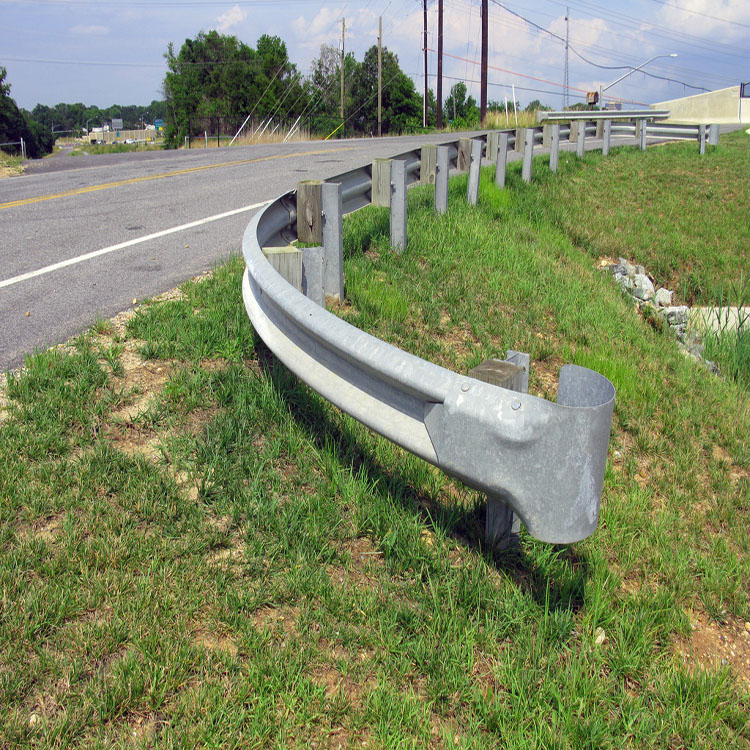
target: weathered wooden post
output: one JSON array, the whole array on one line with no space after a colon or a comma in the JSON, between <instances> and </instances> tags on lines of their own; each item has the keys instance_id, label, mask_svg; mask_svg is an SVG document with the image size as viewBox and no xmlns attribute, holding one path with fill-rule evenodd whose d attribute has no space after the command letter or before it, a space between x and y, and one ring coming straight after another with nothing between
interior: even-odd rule
<instances>
[{"instance_id":1,"label":"weathered wooden post","mask_svg":"<svg viewBox=\"0 0 750 750\"><path fill-rule=\"evenodd\" d=\"M483 143L478 139L474 139L472 142L469 173L467 189L467 200L469 204L476 205L478 200L479 184L480 178Z\"/></svg>"},{"instance_id":2,"label":"weathered wooden post","mask_svg":"<svg viewBox=\"0 0 750 750\"><path fill-rule=\"evenodd\" d=\"M578 121L577 142L577 156L581 159L585 153L586 131L586 121Z\"/></svg>"},{"instance_id":3,"label":"weathered wooden post","mask_svg":"<svg viewBox=\"0 0 750 750\"><path fill-rule=\"evenodd\" d=\"M524 147L522 171L522 177L525 182L530 183L532 175L532 167L534 144L534 137L535 133L533 127L525 129L524 137L525 143Z\"/></svg>"},{"instance_id":4,"label":"weathered wooden post","mask_svg":"<svg viewBox=\"0 0 750 750\"><path fill-rule=\"evenodd\" d=\"M302 251L293 246L285 246L283 247L269 247L263 248L263 253L266 258L274 269L289 283L296 289L301 292L303 291L303 256Z\"/></svg>"},{"instance_id":5,"label":"weathered wooden post","mask_svg":"<svg viewBox=\"0 0 750 750\"><path fill-rule=\"evenodd\" d=\"M498 131L490 131L487 135L486 143L485 158L489 161L494 161L497 151Z\"/></svg>"},{"instance_id":6,"label":"weathered wooden post","mask_svg":"<svg viewBox=\"0 0 750 750\"><path fill-rule=\"evenodd\" d=\"M458 172L465 172L469 170L471 157L471 147L472 139L468 138L460 138L459 143L457 161L457 168Z\"/></svg>"},{"instance_id":7,"label":"weathered wooden post","mask_svg":"<svg viewBox=\"0 0 750 750\"><path fill-rule=\"evenodd\" d=\"M407 247L407 184L406 161L400 160L391 160L390 179L392 193L390 207L390 231L391 247L400 252Z\"/></svg>"},{"instance_id":8,"label":"weathered wooden post","mask_svg":"<svg viewBox=\"0 0 750 750\"><path fill-rule=\"evenodd\" d=\"M514 147L514 151L518 153L524 153L525 145L525 128L516 128L515 133Z\"/></svg>"},{"instance_id":9,"label":"weathered wooden post","mask_svg":"<svg viewBox=\"0 0 750 750\"><path fill-rule=\"evenodd\" d=\"M569 124L569 139L568 139L570 143L576 143L578 139L579 135L580 127L580 121L572 120Z\"/></svg>"},{"instance_id":10,"label":"weathered wooden post","mask_svg":"<svg viewBox=\"0 0 750 750\"><path fill-rule=\"evenodd\" d=\"M488 360L468 372L470 377L504 388L522 393L528 393L528 384L530 355L508 349L506 360ZM488 548L499 550L515 548L519 546L520 520L502 496L488 494L487 499L486 526L485 536ZM510 405L513 411L521 407L521 401L513 399Z\"/></svg>"},{"instance_id":11,"label":"weathered wooden post","mask_svg":"<svg viewBox=\"0 0 750 750\"><path fill-rule=\"evenodd\" d=\"M391 159L375 159L372 164L372 197L371 201L372 205L384 207L390 206L391 198Z\"/></svg>"},{"instance_id":12,"label":"weathered wooden post","mask_svg":"<svg viewBox=\"0 0 750 750\"><path fill-rule=\"evenodd\" d=\"M558 168L559 160L560 133L560 123L556 123L551 126L550 141L550 169L552 172L556 172Z\"/></svg>"},{"instance_id":13,"label":"weathered wooden post","mask_svg":"<svg viewBox=\"0 0 750 750\"><path fill-rule=\"evenodd\" d=\"M707 132L707 128L705 124L700 124L698 129L699 151L700 155L704 155L706 148Z\"/></svg>"},{"instance_id":14,"label":"weathered wooden post","mask_svg":"<svg viewBox=\"0 0 750 750\"><path fill-rule=\"evenodd\" d=\"M297 196L297 234L300 242L321 244L322 240L322 224L321 181L313 180L308 180L298 183Z\"/></svg>"},{"instance_id":15,"label":"weathered wooden post","mask_svg":"<svg viewBox=\"0 0 750 750\"><path fill-rule=\"evenodd\" d=\"M507 131L503 131L498 134L498 141L496 155L495 185L500 188L504 188L506 180L506 176L507 158L509 135Z\"/></svg>"},{"instance_id":16,"label":"weathered wooden post","mask_svg":"<svg viewBox=\"0 0 750 750\"><path fill-rule=\"evenodd\" d=\"M708 145L717 146L719 142L720 128L719 124L712 124L708 126L709 130Z\"/></svg>"},{"instance_id":17,"label":"weathered wooden post","mask_svg":"<svg viewBox=\"0 0 750 750\"><path fill-rule=\"evenodd\" d=\"M608 119L603 122L602 145L602 152L603 156L608 156L610 149L611 133L612 121Z\"/></svg>"},{"instance_id":18,"label":"weathered wooden post","mask_svg":"<svg viewBox=\"0 0 750 750\"><path fill-rule=\"evenodd\" d=\"M420 172L420 184L435 184L437 146L430 144L426 144L421 147Z\"/></svg>"},{"instance_id":19,"label":"weathered wooden post","mask_svg":"<svg viewBox=\"0 0 750 750\"><path fill-rule=\"evenodd\" d=\"M341 184L324 182L322 186L323 234L323 245L325 260L324 285L324 294L334 298L340 302L344 301L343 246L343 238L342 223L343 213Z\"/></svg>"},{"instance_id":20,"label":"weathered wooden post","mask_svg":"<svg viewBox=\"0 0 750 750\"><path fill-rule=\"evenodd\" d=\"M449 180L449 152L450 150L448 146L438 146L436 157L435 203L435 211L440 214L445 213L447 209Z\"/></svg>"}]
</instances>

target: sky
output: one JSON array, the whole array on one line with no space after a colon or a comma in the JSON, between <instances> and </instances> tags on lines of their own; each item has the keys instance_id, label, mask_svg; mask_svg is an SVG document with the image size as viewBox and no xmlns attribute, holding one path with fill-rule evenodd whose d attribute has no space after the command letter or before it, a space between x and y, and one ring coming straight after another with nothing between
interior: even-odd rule
<instances>
[{"instance_id":1,"label":"sky","mask_svg":"<svg viewBox=\"0 0 750 750\"><path fill-rule=\"evenodd\" d=\"M419 92L424 90L423 0L241 0L224 2L213 0L0 0L0 66L5 66L12 96L21 108L77 102L99 106L145 104L162 97L161 86L166 70L164 54L172 41L177 51L185 40L212 28L254 46L260 34L278 35L285 41L291 60L306 74L325 43L340 48L342 17L346 23L345 48L361 60L367 48L377 43L379 15L383 25L383 44L398 55L402 69L413 78ZM623 100L626 107L647 104L732 86L750 79L750 2L746 0L636 0L626 3L609 0L537 0L529 2L489 0L489 99L502 102L514 94L523 107L534 98L554 108L584 100L585 92L608 86L632 69L650 62L606 90L606 95ZM444 97L456 81L463 80L478 101L479 95L481 25L480 0L444 0ZM436 89L437 0L428 0L428 82ZM567 99L565 88L565 34L569 35Z\"/></svg>"}]
</instances>

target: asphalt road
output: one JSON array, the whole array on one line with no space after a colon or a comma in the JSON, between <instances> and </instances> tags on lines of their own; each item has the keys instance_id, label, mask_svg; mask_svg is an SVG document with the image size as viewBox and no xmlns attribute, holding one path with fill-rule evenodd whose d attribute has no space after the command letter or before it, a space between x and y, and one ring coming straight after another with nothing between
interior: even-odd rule
<instances>
[{"instance_id":1,"label":"asphalt road","mask_svg":"<svg viewBox=\"0 0 750 750\"><path fill-rule=\"evenodd\" d=\"M21 366L24 354L58 343L88 328L99 317L107 318L132 306L132 302L163 292L206 270L240 250L244 228L261 204L293 188L302 179L323 179L362 165L377 157L388 157L421 145L455 139L457 134L247 146L243 147L86 156L62 155L30 164L25 175L0 180L0 371ZM602 147L599 141L588 139L587 148Z\"/></svg>"}]
</instances>

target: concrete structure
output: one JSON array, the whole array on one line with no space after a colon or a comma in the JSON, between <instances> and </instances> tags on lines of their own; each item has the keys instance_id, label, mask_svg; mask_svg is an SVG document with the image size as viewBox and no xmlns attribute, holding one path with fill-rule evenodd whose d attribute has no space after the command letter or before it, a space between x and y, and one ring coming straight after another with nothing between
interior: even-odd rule
<instances>
[{"instance_id":1,"label":"concrete structure","mask_svg":"<svg viewBox=\"0 0 750 750\"><path fill-rule=\"evenodd\" d=\"M720 124L750 123L750 97L741 97L741 88L739 85L715 91L657 103L650 105L651 109L670 110L670 115L666 122L697 124L715 123Z\"/></svg>"}]
</instances>

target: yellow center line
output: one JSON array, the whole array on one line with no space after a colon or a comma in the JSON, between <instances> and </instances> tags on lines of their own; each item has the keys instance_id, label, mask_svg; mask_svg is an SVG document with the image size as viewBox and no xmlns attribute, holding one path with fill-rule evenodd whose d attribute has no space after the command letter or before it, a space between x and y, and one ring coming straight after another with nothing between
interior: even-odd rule
<instances>
[{"instance_id":1,"label":"yellow center line","mask_svg":"<svg viewBox=\"0 0 750 750\"><path fill-rule=\"evenodd\" d=\"M352 150L351 146L310 151L276 155L195 167L158 174L128 179L80 188L64 192L44 195L0 204L0 210L15 207L66 197L119 187L138 183L193 173L211 169L250 164L272 160L333 153L343 151Z\"/></svg>"}]
</instances>

